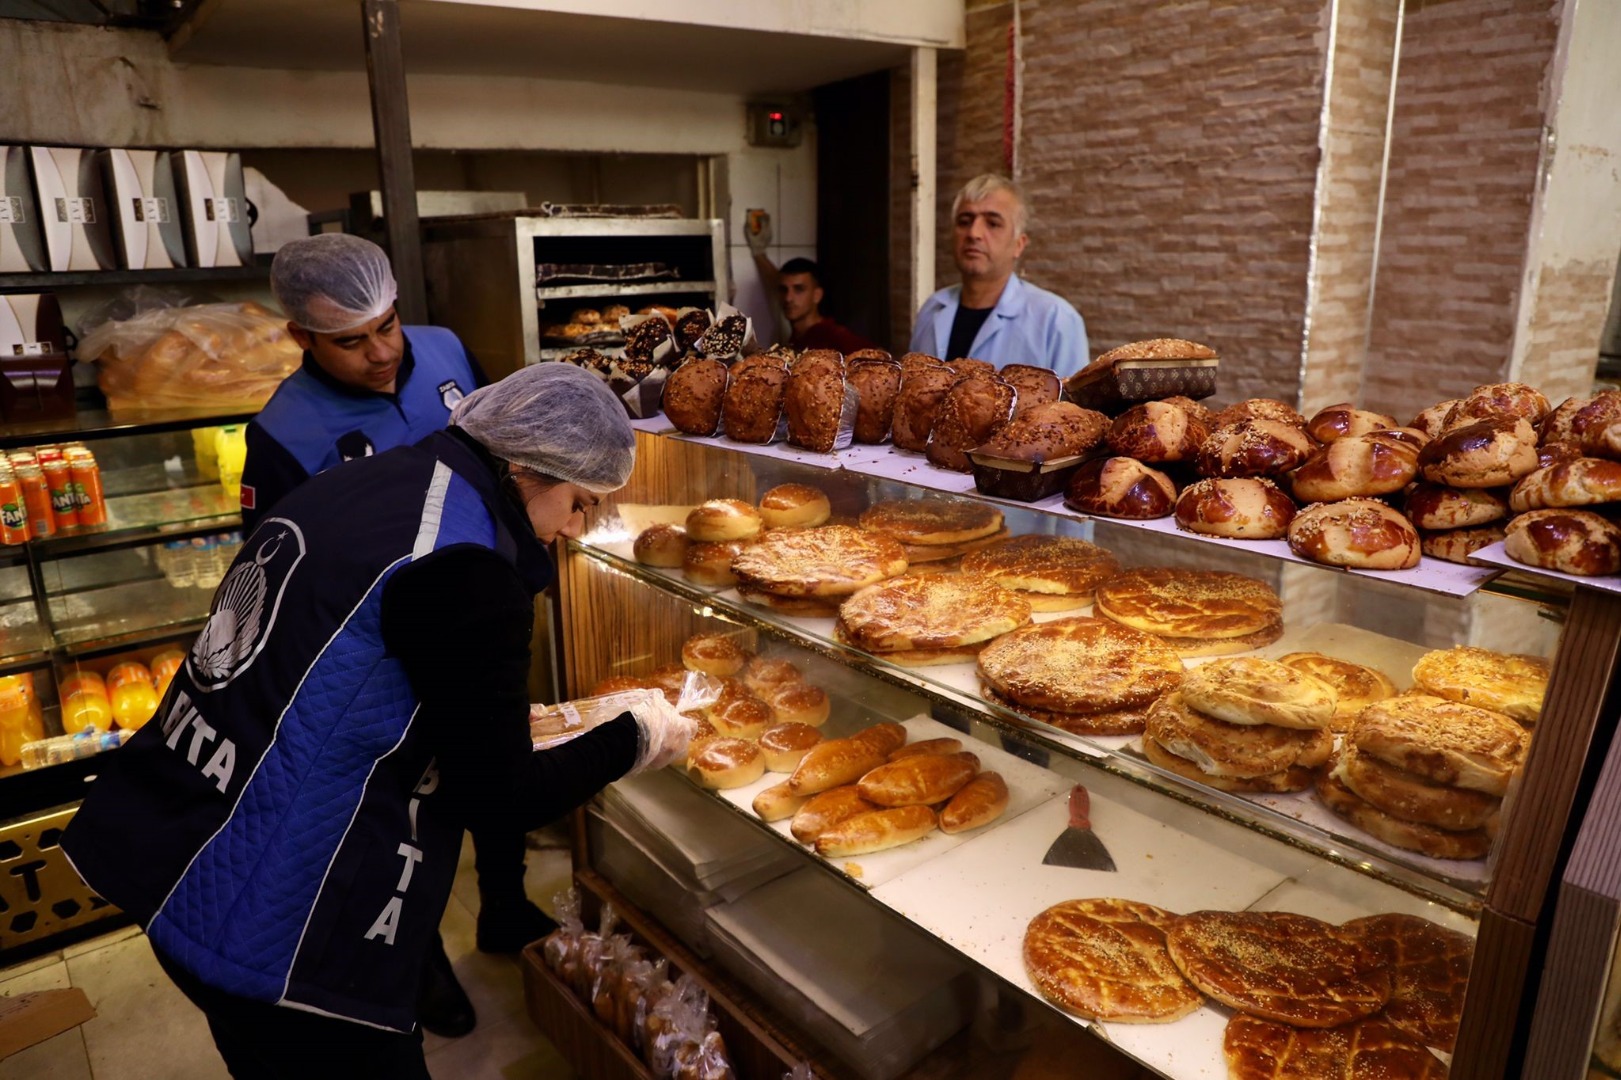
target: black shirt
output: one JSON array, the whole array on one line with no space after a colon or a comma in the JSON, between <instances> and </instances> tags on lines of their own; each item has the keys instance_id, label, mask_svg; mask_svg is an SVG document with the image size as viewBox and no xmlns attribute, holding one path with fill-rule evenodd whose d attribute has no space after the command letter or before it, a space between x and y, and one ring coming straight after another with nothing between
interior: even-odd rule
<instances>
[{"instance_id":1,"label":"black shirt","mask_svg":"<svg viewBox=\"0 0 1621 1080\"><path fill-rule=\"evenodd\" d=\"M951 328L946 355L941 358L947 361L968 357L975 338L994 307L982 308L971 308L960 304Z\"/></svg>"}]
</instances>

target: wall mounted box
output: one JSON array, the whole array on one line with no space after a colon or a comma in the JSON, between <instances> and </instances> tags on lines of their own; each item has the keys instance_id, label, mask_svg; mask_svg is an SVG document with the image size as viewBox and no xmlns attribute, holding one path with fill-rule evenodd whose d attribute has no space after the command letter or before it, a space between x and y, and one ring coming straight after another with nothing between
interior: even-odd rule
<instances>
[{"instance_id":1,"label":"wall mounted box","mask_svg":"<svg viewBox=\"0 0 1621 1080\"><path fill-rule=\"evenodd\" d=\"M39 209L28 161L29 155L26 146L0 146L0 273L42 272L48 269L49 263L40 229Z\"/></svg>"},{"instance_id":2,"label":"wall mounted box","mask_svg":"<svg viewBox=\"0 0 1621 1080\"><path fill-rule=\"evenodd\" d=\"M122 265L128 269L159 269L188 266L180 200L176 190L170 155L149 150L112 149L98 152L110 210L109 217Z\"/></svg>"},{"instance_id":3,"label":"wall mounted box","mask_svg":"<svg viewBox=\"0 0 1621 1080\"><path fill-rule=\"evenodd\" d=\"M30 147L30 159L50 271L89 271L117 269L118 261L109 223L104 187L94 151L79 148Z\"/></svg>"},{"instance_id":4,"label":"wall mounted box","mask_svg":"<svg viewBox=\"0 0 1621 1080\"><path fill-rule=\"evenodd\" d=\"M184 209L185 241L190 265L197 267L218 267L252 265L253 244L240 157L238 153L186 150L169 153L177 191Z\"/></svg>"},{"instance_id":5,"label":"wall mounted box","mask_svg":"<svg viewBox=\"0 0 1621 1080\"><path fill-rule=\"evenodd\" d=\"M74 416L74 390L61 311L55 296L49 293L0 295L0 418L12 423Z\"/></svg>"}]
</instances>

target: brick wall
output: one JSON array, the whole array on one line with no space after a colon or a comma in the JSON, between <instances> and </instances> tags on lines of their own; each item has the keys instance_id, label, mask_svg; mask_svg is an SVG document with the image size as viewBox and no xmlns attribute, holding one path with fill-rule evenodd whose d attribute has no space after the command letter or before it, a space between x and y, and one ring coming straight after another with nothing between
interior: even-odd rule
<instances>
[{"instance_id":1,"label":"brick wall","mask_svg":"<svg viewBox=\"0 0 1621 1080\"><path fill-rule=\"evenodd\" d=\"M1365 402L1372 408L1412 415L1415 396L1442 400L1504 376L1508 369L1531 216L1544 111L1544 82L1557 35L1558 0L1432 0L1422 6L1409 3L1403 29L1383 227L1364 381Z\"/></svg>"}]
</instances>

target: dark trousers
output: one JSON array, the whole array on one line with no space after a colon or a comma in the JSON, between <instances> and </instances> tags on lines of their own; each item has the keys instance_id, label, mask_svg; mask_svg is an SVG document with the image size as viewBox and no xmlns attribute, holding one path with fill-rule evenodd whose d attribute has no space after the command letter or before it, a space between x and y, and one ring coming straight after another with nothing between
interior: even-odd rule
<instances>
[{"instance_id":1,"label":"dark trousers","mask_svg":"<svg viewBox=\"0 0 1621 1080\"><path fill-rule=\"evenodd\" d=\"M167 975L204 1014L218 1049L234 1080L354 1080L361 1077L385 1080L431 1080L425 1061L421 1031L398 1033L290 1008L253 1001L203 985L157 949L153 951Z\"/></svg>"},{"instance_id":2,"label":"dark trousers","mask_svg":"<svg viewBox=\"0 0 1621 1080\"><path fill-rule=\"evenodd\" d=\"M503 822L484 826L472 831L475 859L475 866L482 905L486 903L522 903L526 898L524 887L525 858L527 847L527 834L518 826Z\"/></svg>"}]
</instances>

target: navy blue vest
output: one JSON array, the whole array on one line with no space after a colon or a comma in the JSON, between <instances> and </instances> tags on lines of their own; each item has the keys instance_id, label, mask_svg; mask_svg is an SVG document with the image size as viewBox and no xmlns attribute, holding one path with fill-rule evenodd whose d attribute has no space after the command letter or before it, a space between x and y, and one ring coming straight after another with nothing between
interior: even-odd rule
<instances>
[{"instance_id":1,"label":"navy blue vest","mask_svg":"<svg viewBox=\"0 0 1621 1080\"><path fill-rule=\"evenodd\" d=\"M154 944L209 986L239 995L400 1030L412 1029L421 958L446 906L457 864L463 828L435 805L436 774L430 750L412 728L417 703L400 663L385 650L379 622L383 587L400 566L455 543L494 549L517 564L517 539L503 522L494 472L451 432L440 434L314 478L287 496L249 537L216 593L209 619L153 720L107 761L63 840L63 849L91 887L143 923Z\"/></svg>"}]
</instances>

